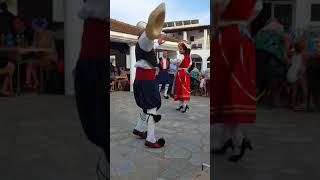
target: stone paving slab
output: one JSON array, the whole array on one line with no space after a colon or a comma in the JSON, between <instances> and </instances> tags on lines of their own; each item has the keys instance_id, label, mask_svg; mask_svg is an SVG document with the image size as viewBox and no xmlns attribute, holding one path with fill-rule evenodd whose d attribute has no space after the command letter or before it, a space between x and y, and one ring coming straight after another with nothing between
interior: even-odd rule
<instances>
[{"instance_id":1,"label":"stone paving slab","mask_svg":"<svg viewBox=\"0 0 320 180\"><path fill-rule=\"evenodd\" d=\"M75 102L73 97L51 95L24 94L20 97L0 98L0 180L18 180L22 179L39 180L74 180L79 179L88 180L92 180L96 179L96 164L98 160L98 149L88 141L82 130L81 124L78 118Z\"/></svg>"},{"instance_id":2,"label":"stone paving slab","mask_svg":"<svg viewBox=\"0 0 320 180\"><path fill-rule=\"evenodd\" d=\"M257 114L257 123L253 125L243 125L242 128L247 135L251 140L253 145L254 151L247 151L246 156L239 162L235 164L227 161L230 152L224 156L211 156L212 160L211 168L213 173L211 175L214 180L220 180L218 179L229 180L284 180L288 179L292 180L305 179L311 180L320 179L320 170L319 172L320 162L318 157L320 150L320 146L319 142L320 136L320 113L315 112L311 113L293 112L286 109L279 109L267 110L262 107L258 107ZM212 131L212 137L217 137L220 130L219 126L215 126ZM217 144L214 138L212 138L212 146Z\"/></svg>"},{"instance_id":3,"label":"stone paving slab","mask_svg":"<svg viewBox=\"0 0 320 180\"><path fill-rule=\"evenodd\" d=\"M152 149L144 147L144 141L135 137L131 133L137 121L139 110L135 103L133 94L129 92L112 92L110 101L111 103L111 128L110 132L111 140L111 180L121 180L128 179L132 180L139 179L162 180L191 179L195 173L200 172L202 163L210 164L210 155L209 151L210 141L209 114L209 97L191 97L190 108L187 113L182 113L175 110L178 104L172 100L162 99L162 106L159 111L163 116L162 120L157 124L156 137L163 137L167 140L165 147L160 149Z\"/></svg>"}]
</instances>

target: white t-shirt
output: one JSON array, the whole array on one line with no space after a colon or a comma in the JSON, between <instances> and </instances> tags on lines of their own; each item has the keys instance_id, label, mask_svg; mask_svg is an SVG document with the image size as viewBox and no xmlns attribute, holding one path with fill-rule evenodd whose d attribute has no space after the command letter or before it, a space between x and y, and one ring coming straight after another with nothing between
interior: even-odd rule
<instances>
[{"instance_id":1,"label":"white t-shirt","mask_svg":"<svg viewBox=\"0 0 320 180\"><path fill-rule=\"evenodd\" d=\"M201 79L200 84L200 88L203 88L205 84L205 79L203 79L205 78Z\"/></svg>"},{"instance_id":2,"label":"white t-shirt","mask_svg":"<svg viewBox=\"0 0 320 180\"><path fill-rule=\"evenodd\" d=\"M302 56L301 54L299 55L295 55L292 57L292 61L291 65L288 70L287 74L287 78L288 82L293 83L298 80L298 73L300 68L302 64Z\"/></svg>"}]
</instances>

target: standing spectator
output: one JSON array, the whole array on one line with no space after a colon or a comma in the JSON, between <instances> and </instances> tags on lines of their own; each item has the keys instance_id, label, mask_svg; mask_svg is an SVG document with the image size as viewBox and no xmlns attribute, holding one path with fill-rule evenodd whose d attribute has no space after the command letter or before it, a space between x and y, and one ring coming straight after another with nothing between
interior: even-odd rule
<instances>
[{"instance_id":1,"label":"standing spectator","mask_svg":"<svg viewBox=\"0 0 320 180\"><path fill-rule=\"evenodd\" d=\"M284 31L284 27L275 19L270 19L267 23L265 27L261 30L255 38L256 51L257 61L257 88L259 92L263 92L267 90L271 90L271 93L268 99L268 103L270 107L273 107L274 101L280 97L280 91L282 84L286 78L286 66L288 62L289 43L289 39L287 35Z\"/></svg>"},{"instance_id":2,"label":"standing spectator","mask_svg":"<svg viewBox=\"0 0 320 180\"><path fill-rule=\"evenodd\" d=\"M173 92L172 92L174 81L175 74L177 70L176 64L171 62L172 61L169 61L170 63L168 72L169 76L169 87L168 91L170 96L173 96Z\"/></svg>"},{"instance_id":3,"label":"standing spectator","mask_svg":"<svg viewBox=\"0 0 320 180\"><path fill-rule=\"evenodd\" d=\"M305 39L300 39L295 46L295 54L293 55L291 64L288 71L287 76L288 81L292 84L291 91L291 107L295 109L293 110L300 111L306 110L306 104L308 96L307 97L308 91L307 83L306 68L306 64L304 60L305 58L306 60L307 47L307 43ZM302 89L303 93L303 103L299 105L298 106L296 102L297 100L297 93L300 88Z\"/></svg>"}]
</instances>

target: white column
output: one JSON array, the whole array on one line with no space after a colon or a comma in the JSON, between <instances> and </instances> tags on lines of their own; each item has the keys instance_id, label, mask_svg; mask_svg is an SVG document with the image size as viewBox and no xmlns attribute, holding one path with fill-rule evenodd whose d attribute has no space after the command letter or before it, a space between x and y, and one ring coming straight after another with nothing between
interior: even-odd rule
<instances>
[{"instance_id":1,"label":"white column","mask_svg":"<svg viewBox=\"0 0 320 180\"><path fill-rule=\"evenodd\" d=\"M135 78L136 70L135 65L136 63L135 48L136 47L135 44L129 44L130 48L130 91L133 92L133 85Z\"/></svg>"},{"instance_id":2,"label":"white column","mask_svg":"<svg viewBox=\"0 0 320 180\"><path fill-rule=\"evenodd\" d=\"M204 38L203 49L207 49L208 39L208 30L206 29L204 29Z\"/></svg>"},{"instance_id":3,"label":"white column","mask_svg":"<svg viewBox=\"0 0 320 180\"><path fill-rule=\"evenodd\" d=\"M65 8L64 9L65 18L64 27L64 34L65 40L64 44L65 54L65 95L74 95L74 82L73 71L77 62L79 56L81 44L81 39L83 27L83 21L79 18L77 14L81 7L84 1L80 0L66 0L68 1L64 1Z\"/></svg>"},{"instance_id":4,"label":"white column","mask_svg":"<svg viewBox=\"0 0 320 180\"><path fill-rule=\"evenodd\" d=\"M202 69L201 70L202 72L206 70L207 69L207 65L208 61L207 62L208 57L206 56L201 57L202 59Z\"/></svg>"},{"instance_id":5,"label":"white column","mask_svg":"<svg viewBox=\"0 0 320 180\"><path fill-rule=\"evenodd\" d=\"M186 41L188 40L187 35L187 31L183 31L183 40L187 40Z\"/></svg>"},{"instance_id":6,"label":"white column","mask_svg":"<svg viewBox=\"0 0 320 180\"><path fill-rule=\"evenodd\" d=\"M310 5L310 1L302 0L297 0L295 6L295 17L293 17L295 22L296 29L308 28L307 27L310 22L310 16L311 12Z\"/></svg>"}]
</instances>

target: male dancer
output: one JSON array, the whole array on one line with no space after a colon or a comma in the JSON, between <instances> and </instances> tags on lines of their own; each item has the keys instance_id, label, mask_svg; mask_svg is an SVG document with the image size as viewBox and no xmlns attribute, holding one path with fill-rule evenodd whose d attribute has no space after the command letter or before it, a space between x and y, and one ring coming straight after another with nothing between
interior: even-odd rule
<instances>
[{"instance_id":1,"label":"male dancer","mask_svg":"<svg viewBox=\"0 0 320 180\"><path fill-rule=\"evenodd\" d=\"M157 114L157 110L161 107L161 99L160 94L158 90L158 85L155 79L156 75L159 70L157 63L156 55L154 49L154 39L160 38L158 41L160 45L164 42L160 35L163 25L165 17L165 5L166 4L162 3L153 11L149 17L148 23L146 27L144 32L139 36L138 41L136 45L136 58L137 62L135 66L136 68L136 75L134 83L134 95L136 103L142 110L140 114L140 118L136 126L132 133L144 139L145 139L145 146L152 148L160 148L164 146L165 142L163 138L156 140L155 135L155 124L161 120L161 115ZM147 122L147 132L144 131L144 126ZM141 26L141 23L137 24Z\"/></svg>"},{"instance_id":2,"label":"male dancer","mask_svg":"<svg viewBox=\"0 0 320 180\"><path fill-rule=\"evenodd\" d=\"M104 151L106 159L110 162L109 155L109 124L107 115L109 110L107 103L109 103L109 96L107 90L107 83L109 75L107 72L109 67L107 62L108 56L108 28L109 24L107 21L109 18L109 2L106 0L85 0L85 2L79 13L79 17L84 20L81 48L80 55L76 66L75 75L75 94L78 112L85 133L88 139ZM100 167L98 172L107 178L107 168ZM100 161L99 166L106 166L107 164Z\"/></svg>"},{"instance_id":3,"label":"male dancer","mask_svg":"<svg viewBox=\"0 0 320 180\"><path fill-rule=\"evenodd\" d=\"M165 99L169 99L168 93L169 85L169 76L168 72L170 63L169 59L167 57L167 52L165 51L163 51L163 53L162 57L159 62L160 71L157 77L157 80L159 84L159 92L161 92L162 86L165 85L165 89L164 96Z\"/></svg>"}]
</instances>

